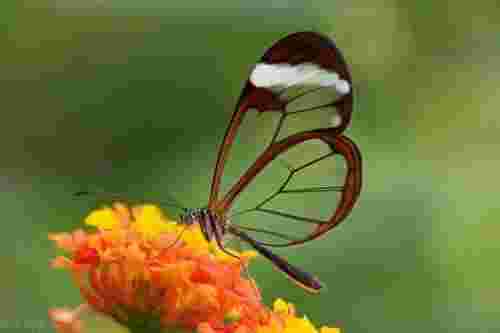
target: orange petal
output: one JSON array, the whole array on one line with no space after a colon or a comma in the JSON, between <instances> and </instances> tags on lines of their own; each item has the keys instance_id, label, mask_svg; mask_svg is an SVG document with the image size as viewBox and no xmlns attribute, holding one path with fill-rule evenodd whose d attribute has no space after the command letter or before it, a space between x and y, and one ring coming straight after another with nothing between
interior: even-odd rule
<instances>
[{"instance_id":1,"label":"orange petal","mask_svg":"<svg viewBox=\"0 0 500 333\"><path fill-rule=\"evenodd\" d=\"M87 247L84 247L77 249L75 253L74 254L74 263L79 264L89 264L94 266L98 264L100 259L99 256L98 252L93 248Z\"/></svg>"},{"instance_id":2,"label":"orange petal","mask_svg":"<svg viewBox=\"0 0 500 333\"><path fill-rule=\"evenodd\" d=\"M75 249L75 246L72 235L68 233L49 233L48 237L50 241L51 240L55 242L57 247L66 251L71 252Z\"/></svg>"},{"instance_id":3,"label":"orange petal","mask_svg":"<svg viewBox=\"0 0 500 333\"><path fill-rule=\"evenodd\" d=\"M191 261L183 260L176 263L170 264L166 264L152 268L151 270L153 279L153 281L157 287L167 288L170 287L182 287L191 284L190 279L191 275L195 268L195 263Z\"/></svg>"},{"instance_id":4,"label":"orange petal","mask_svg":"<svg viewBox=\"0 0 500 333\"><path fill-rule=\"evenodd\" d=\"M52 268L61 268L68 269L72 267L73 262L69 259L65 257L61 256L59 256L51 260L50 264Z\"/></svg>"},{"instance_id":5,"label":"orange petal","mask_svg":"<svg viewBox=\"0 0 500 333\"><path fill-rule=\"evenodd\" d=\"M214 329L210 326L210 324L206 322L201 322L197 327L197 332L200 333L216 333Z\"/></svg>"}]
</instances>

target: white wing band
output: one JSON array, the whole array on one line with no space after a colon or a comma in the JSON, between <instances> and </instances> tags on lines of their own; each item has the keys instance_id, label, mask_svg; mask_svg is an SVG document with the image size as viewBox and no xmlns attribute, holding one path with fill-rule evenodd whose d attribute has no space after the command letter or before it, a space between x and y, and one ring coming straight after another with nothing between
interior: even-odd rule
<instances>
[{"instance_id":1,"label":"white wing band","mask_svg":"<svg viewBox=\"0 0 500 333\"><path fill-rule=\"evenodd\" d=\"M350 85L348 81L341 79L337 73L328 71L315 64L309 63L294 65L284 63L274 64L258 63L255 67L250 75L250 81L257 87L268 88L272 90L284 89L293 86L310 86L333 87L339 95L344 95L350 93Z\"/></svg>"}]
</instances>

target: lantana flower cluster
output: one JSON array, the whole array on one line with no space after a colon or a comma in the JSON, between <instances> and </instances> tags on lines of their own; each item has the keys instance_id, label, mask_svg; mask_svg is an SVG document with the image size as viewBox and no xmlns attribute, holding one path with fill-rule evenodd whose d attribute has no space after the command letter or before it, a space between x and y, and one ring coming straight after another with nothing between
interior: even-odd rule
<instances>
[{"instance_id":1,"label":"lantana flower cluster","mask_svg":"<svg viewBox=\"0 0 500 333\"><path fill-rule=\"evenodd\" d=\"M271 310L262 303L260 292L255 283L246 273L249 261L256 256L256 252L228 250L232 255L221 250L217 244L206 241L198 225L179 224L163 215L158 207L151 205L131 207L116 202L110 207L94 210L85 220L85 224L92 227L90 231L78 230L68 233L55 233L48 236L67 254L52 259L51 266L68 270L86 303L73 310L58 308L49 310L49 315L58 332L73 333L85 332L79 314L83 309L89 308L106 315L130 328L150 327L152 331L180 331L206 333L318 333L308 319L296 317L294 306L278 298ZM319 333L339 333L339 329L323 327Z\"/></svg>"}]
</instances>

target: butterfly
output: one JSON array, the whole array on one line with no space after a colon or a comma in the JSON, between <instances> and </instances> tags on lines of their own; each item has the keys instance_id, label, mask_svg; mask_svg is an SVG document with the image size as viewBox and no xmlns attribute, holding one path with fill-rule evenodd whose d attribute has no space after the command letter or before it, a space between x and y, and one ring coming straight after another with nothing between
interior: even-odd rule
<instances>
[{"instance_id":1,"label":"butterfly","mask_svg":"<svg viewBox=\"0 0 500 333\"><path fill-rule=\"evenodd\" d=\"M332 40L316 32L297 32L289 35L279 40L268 49L253 68L239 98L219 149L212 180L208 205L204 208L187 210L181 217L181 222L188 225L198 223L207 241L215 240L220 248L224 249L223 239L226 234L230 234L244 241L269 260L293 281L306 290L315 293L322 289L322 284L316 277L294 266L281 257L270 251L268 247L277 246L281 247L298 245L315 239L323 235L336 226L350 214L361 192L362 176L361 154L355 143L343 134L351 119L353 100L351 76L343 56ZM311 140L318 141L330 150L325 154L289 169L288 175L278 190L263 200L255 207L241 212L246 213L257 211L287 219L313 224L312 230L296 240L285 235L269 230L240 226L231 222L228 214L235 200L271 162L290 149ZM250 112L262 114L272 113L278 115L278 120L269 142L251 165L225 193L221 193L221 180L239 129ZM310 193L313 192L338 192L340 197L328 218L323 220L315 218L295 215L287 212L264 208L264 205L281 194L290 193ZM292 178L302 171L335 155L341 156L346 164L346 173L341 186L321 186L290 190L286 189ZM303 114L324 112L325 109L333 112L330 122L325 127L299 131L280 139L280 133L287 119ZM289 106L300 99L324 91L331 100L323 102L318 99L307 107L291 110ZM249 235L249 231L263 232L288 240L279 244L260 241Z\"/></svg>"},{"instance_id":2,"label":"butterfly","mask_svg":"<svg viewBox=\"0 0 500 333\"><path fill-rule=\"evenodd\" d=\"M360 195L362 183L362 166L361 153L356 144L343 133L350 123L353 106L353 90L350 72L342 54L331 39L316 32L297 32L280 39L268 49L252 69L241 93L219 149L212 179L208 203L204 208L184 209L179 221L186 226L198 224L206 240L216 242L220 249L233 256L224 246L224 237L229 234L250 245L300 287L312 293L318 293L323 286L319 279L295 266L271 251L269 247L291 247L311 241L327 233L348 217ZM264 127L271 127L269 136L248 168L223 192L221 184L227 164L232 158L231 152L242 127L254 113L262 117ZM300 164L293 166L287 165L288 172L277 188L256 205L235 213L231 213L236 199L277 160L299 147ZM278 231L278 227L267 228L247 226L234 222L237 218L250 213L260 213L287 222L280 226L290 230L295 228L289 223L297 222L306 225L308 229L293 237L285 232ZM322 168L320 175L321 185L289 188L296 178L328 160L334 165L343 164L344 168L338 185L322 185L334 178L334 167ZM266 207L278 198L287 195L303 195L294 205L304 207L312 216L301 215L290 211L290 205L282 210ZM312 202L306 197L312 194L327 194L328 203L323 199ZM310 153L307 144L313 142L321 147L317 156ZM327 210L322 219L315 216L318 204ZM271 236L281 241L258 240L255 234ZM311 115L320 115L322 120L318 123L307 119ZM298 126L291 126L285 134L286 123L293 120ZM273 116L273 122L265 116ZM325 114L329 121L323 122Z\"/></svg>"}]
</instances>

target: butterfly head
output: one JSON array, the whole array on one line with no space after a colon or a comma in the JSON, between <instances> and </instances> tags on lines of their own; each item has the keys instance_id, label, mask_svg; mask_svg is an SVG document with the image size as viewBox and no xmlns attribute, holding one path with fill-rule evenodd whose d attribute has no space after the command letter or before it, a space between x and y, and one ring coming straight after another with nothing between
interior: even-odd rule
<instances>
[{"instance_id":1,"label":"butterfly head","mask_svg":"<svg viewBox=\"0 0 500 333\"><path fill-rule=\"evenodd\" d=\"M197 223L202 223L210 217L214 218L216 215L215 213L211 213L209 209L205 207L203 208L188 208L183 210L183 213L180 214L180 219L181 223L187 225L191 225Z\"/></svg>"}]
</instances>

